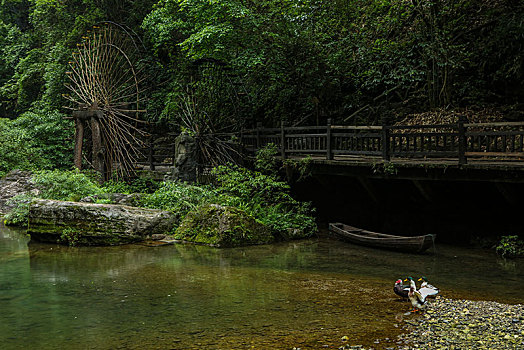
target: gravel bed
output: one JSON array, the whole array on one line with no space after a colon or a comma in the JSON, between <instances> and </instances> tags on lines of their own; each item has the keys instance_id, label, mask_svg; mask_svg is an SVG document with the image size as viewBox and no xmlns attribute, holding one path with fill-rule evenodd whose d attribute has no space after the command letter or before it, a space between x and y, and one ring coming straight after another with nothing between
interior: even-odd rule
<instances>
[{"instance_id":1,"label":"gravel bed","mask_svg":"<svg viewBox=\"0 0 524 350\"><path fill-rule=\"evenodd\" d=\"M404 327L407 332L400 335L395 343L385 344L381 341L375 341L376 347L365 347L347 344L343 345L338 349L385 349L390 350L425 349L498 349L524 349L524 305L520 304L514 305L503 304L490 301L478 301L449 299L438 296L435 300L430 300L426 310L418 317L406 319Z\"/></svg>"},{"instance_id":2,"label":"gravel bed","mask_svg":"<svg viewBox=\"0 0 524 350\"><path fill-rule=\"evenodd\" d=\"M524 349L524 304L511 305L488 301L455 300L439 297L431 301L422 317L406 321L408 333L400 335L397 343L398 349L411 349L415 348L430 349Z\"/></svg>"}]
</instances>

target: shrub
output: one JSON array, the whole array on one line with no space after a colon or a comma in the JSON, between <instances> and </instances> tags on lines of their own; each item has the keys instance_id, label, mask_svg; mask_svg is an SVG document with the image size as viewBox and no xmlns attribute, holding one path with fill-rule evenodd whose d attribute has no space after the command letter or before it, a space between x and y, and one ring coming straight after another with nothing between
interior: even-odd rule
<instances>
[{"instance_id":1,"label":"shrub","mask_svg":"<svg viewBox=\"0 0 524 350\"><path fill-rule=\"evenodd\" d=\"M43 165L44 163L41 153L35 145L26 130L15 127L12 121L0 118L0 177L2 177L8 172L13 169L28 170L33 170Z\"/></svg>"},{"instance_id":2,"label":"shrub","mask_svg":"<svg viewBox=\"0 0 524 350\"><path fill-rule=\"evenodd\" d=\"M214 169L217 184L215 190L219 196L220 204L239 207L249 213L263 223L272 228L274 232L279 234L287 239L292 238L306 237L316 233L316 226L310 203L298 201L291 197L289 185L276 179L276 177L234 166L221 166Z\"/></svg>"},{"instance_id":3,"label":"shrub","mask_svg":"<svg viewBox=\"0 0 524 350\"><path fill-rule=\"evenodd\" d=\"M254 203L258 203L266 205L272 205L286 203L294 203L294 200L289 196L290 186L286 183L278 180L276 176L263 174L259 172L250 170L236 166L220 166L212 170L216 180L216 189L218 193L232 195Z\"/></svg>"},{"instance_id":4,"label":"shrub","mask_svg":"<svg viewBox=\"0 0 524 350\"><path fill-rule=\"evenodd\" d=\"M278 153L278 149L276 145L272 143L270 143L265 146L257 151L254 165L257 170L265 174L274 174L278 171L279 167L279 162L276 156Z\"/></svg>"},{"instance_id":5,"label":"shrub","mask_svg":"<svg viewBox=\"0 0 524 350\"><path fill-rule=\"evenodd\" d=\"M84 197L103 193L103 191L91 177L77 170L66 171L58 170L51 171L43 170L34 173L32 179L33 182L41 192L38 197L46 199L73 201L77 201ZM5 223L8 225L15 225L26 226L29 212L29 207L31 200L35 197L28 194L14 196L9 202L16 205L5 217Z\"/></svg>"},{"instance_id":6,"label":"shrub","mask_svg":"<svg viewBox=\"0 0 524 350\"><path fill-rule=\"evenodd\" d=\"M520 239L517 235L508 235L506 236L502 236L500 242L496 248L496 252L502 256L503 258L508 257L512 258L515 257L524 257L524 241Z\"/></svg>"},{"instance_id":7,"label":"shrub","mask_svg":"<svg viewBox=\"0 0 524 350\"><path fill-rule=\"evenodd\" d=\"M7 225L22 226L26 226L28 218L29 210L29 206L33 198L30 194L20 194L8 200L8 205L14 205L13 209L8 213L4 217L4 223Z\"/></svg>"},{"instance_id":8,"label":"shrub","mask_svg":"<svg viewBox=\"0 0 524 350\"><path fill-rule=\"evenodd\" d=\"M309 236L316 232L316 226L312 210L309 203L298 202L289 195L290 188L286 183L279 181L273 176L235 166L220 166L213 170L217 183L213 186L197 186L179 182L164 182L160 188L152 194L146 195L140 202L145 207L172 211L181 219L190 211L204 204L218 204L237 208L246 212L272 229L273 233L289 239Z\"/></svg>"},{"instance_id":9,"label":"shrub","mask_svg":"<svg viewBox=\"0 0 524 350\"><path fill-rule=\"evenodd\" d=\"M55 170L51 171L40 171L35 173L32 180L41 191L40 198L69 201L77 201L84 197L103 193L103 190L90 178L85 174L77 170L64 171L60 170Z\"/></svg>"},{"instance_id":10,"label":"shrub","mask_svg":"<svg viewBox=\"0 0 524 350\"><path fill-rule=\"evenodd\" d=\"M40 191L40 197L47 199L77 201L84 197L114 192L126 193L141 191L150 185L159 186L155 192L143 196L138 205L148 208L167 210L176 214L180 220L192 210L204 204L219 204L241 209L272 229L273 233L287 239L306 237L316 232L316 227L312 209L309 203L299 202L291 197L289 185L276 179L276 177L234 166L228 167L222 166L215 169L216 182L214 186L198 186L180 182L172 182L154 183L147 180L130 183L109 182L103 187L98 186L96 179L88 174L76 170L66 171L38 171L33 176L33 181ZM13 198L17 206L6 218L7 223L26 226L29 203L33 197L26 195ZM108 203L108 198L98 198L96 203ZM64 237L71 244L73 237Z\"/></svg>"},{"instance_id":11,"label":"shrub","mask_svg":"<svg viewBox=\"0 0 524 350\"><path fill-rule=\"evenodd\" d=\"M146 178L137 178L126 181L118 181L112 180L105 182L102 188L106 193L121 193L125 194L138 193L153 193L161 187L161 183L152 179Z\"/></svg>"},{"instance_id":12,"label":"shrub","mask_svg":"<svg viewBox=\"0 0 524 350\"><path fill-rule=\"evenodd\" d=\"M70 246L76 246L79 240L81 234L77 229L69 227L66 227L62 232L60 236L60 242L66 244Z\"/></svg>"},{"instance_id":13,"label":"shrub","mask_svg":"<svg viewBox=\"0 0 524 350\"><path fill-rule=\"evenodd\" d=\"M53 169L59 168L63 169L69 167L73 160L73 134L74 128L71 121L64 119L64 115L57 111L45 111L33 112L26 112L13 121L13 126L20 130L23 130L31 141L31 146L37 154L41 155L42 159L38 168Z\"/></svg>"},{"instance_id":14,"label":"shrub","mask_svg":"<svg viewBox=\"0 0 524 350\"><path fill-rule=\"evenodd\" d=\"M140 204L147 208L161 209L170 211L176 214L181 218L187 214L191 210L201 204L213 202L212 198L216 196L208 187L191 185L181 182L165 182L160 185L158 190L151 194L146 195L141 199Z\"/></svg>"},{"instance_id":15,"label":"shrub","mask_svg":"<svg viewBox=\"0 0 524 350\"><path fill-rule=\"evenodd\" d=\"M27 112L14 120L0 119L0 172L0 178L9 171L15 169L28 170L62 168L69 166L72 162L72 128L59 112L53 111L46 111L38 113Z\"/></svg>"}]
</instances>

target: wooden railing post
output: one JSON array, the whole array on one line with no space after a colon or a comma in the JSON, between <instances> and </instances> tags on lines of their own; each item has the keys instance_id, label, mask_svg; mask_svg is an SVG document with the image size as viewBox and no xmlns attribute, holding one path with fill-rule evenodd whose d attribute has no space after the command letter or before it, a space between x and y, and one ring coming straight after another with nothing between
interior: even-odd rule
<instances>
[{"instance_id":1,"label":"wooden railing post","mask_svg":"<svg viewBox=\"0 0 524 350\"><path fill-rule=\"evenodd\" d=\"M391 158L390 155L390 145L389 141L390 135L390 129L386 118L383 118L382 123L381 141L382 143L382 154L383 160L389 162Z\"/></svg>"},{"instance_id":2,"label":"wooden railing post","mask_svg":"<svg viewBox=\"0 0 524 350\"><path fill-rule=\"evenodd\" d=\"M461 115L459 116L458 125L458 151L459 165L462 165L467 164L467 158L465 154L466 152L466 125L465 127L466 120L465 116Z\"/></svg>"},{"instance_id":3,"label":"wooden railing post","mask_svg":"<svg viewBox=\"0 0 524 350\"><path fill-rule=\"evenodd\" d=\"M283 161L286 157L286 153L285 133L285 123L282 119L281 124L281 157Z\"/></svg>"},{"instance_id":4,"label":"wooden railing post","mask_svg":"<svg viewBox=\"0 0 524 350\"><path fill-rule=\"evenodd\" d=\"M331 143L332 139L331 132L331 125L332 121L331 118L329 118L327 119L326 138L326 156L327 160L332 160L333 158L332 147Z\"/></svg>"}]
</instances>

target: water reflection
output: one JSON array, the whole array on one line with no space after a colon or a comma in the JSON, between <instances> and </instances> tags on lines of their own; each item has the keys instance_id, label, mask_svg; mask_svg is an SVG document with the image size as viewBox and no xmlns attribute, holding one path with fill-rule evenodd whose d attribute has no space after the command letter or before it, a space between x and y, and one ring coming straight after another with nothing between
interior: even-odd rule
<instances>
[{"instance_id":1,"label":"water reflection","mask_svg":"<svg viewBox=\"0 0 524 350\"><path fill-rule=\"evenodd\" d=\"M414 255L362 248L327 239L319 239L234 249L218 249L192 245L149 247L139 245L73 248L29 242L23 233L0 227L0 343L12 349L30 346L41 349L67 348L71 349L82 348L105 349L110 348L241 349L253 346L258 349L292 348L317 349L325 345L338 349L340 337L347 335L355 343L371 344L375 338L394 335L399 331L395 326L409 306L398 301L392 290L393 281L399 277L425 275L448 296L523 302L523 296L517 292L524 280L521 261L502 262L489 252L441 246L436 254Z\"/></svg>"}]
</instances>

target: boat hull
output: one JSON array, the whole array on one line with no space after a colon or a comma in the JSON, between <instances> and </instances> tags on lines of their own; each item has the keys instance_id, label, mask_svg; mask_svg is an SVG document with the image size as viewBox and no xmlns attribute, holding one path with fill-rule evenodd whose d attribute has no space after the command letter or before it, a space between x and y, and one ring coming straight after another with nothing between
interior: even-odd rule
<instances>
[{"instance_id":1,"label":"boat hull","mask_svg":"<svg viewBox=\"0 0 524 350\"><path fill-rule=\"evenodd\" d=\"M329 231L338 238L345 241L360 245L385 249L408 252L419 253L423 252L432 246L433 246L436 235L431 234L412 237L408 237L385 234L364 230L340 223L329 223Z\"/></svg>"}]
</instances>

